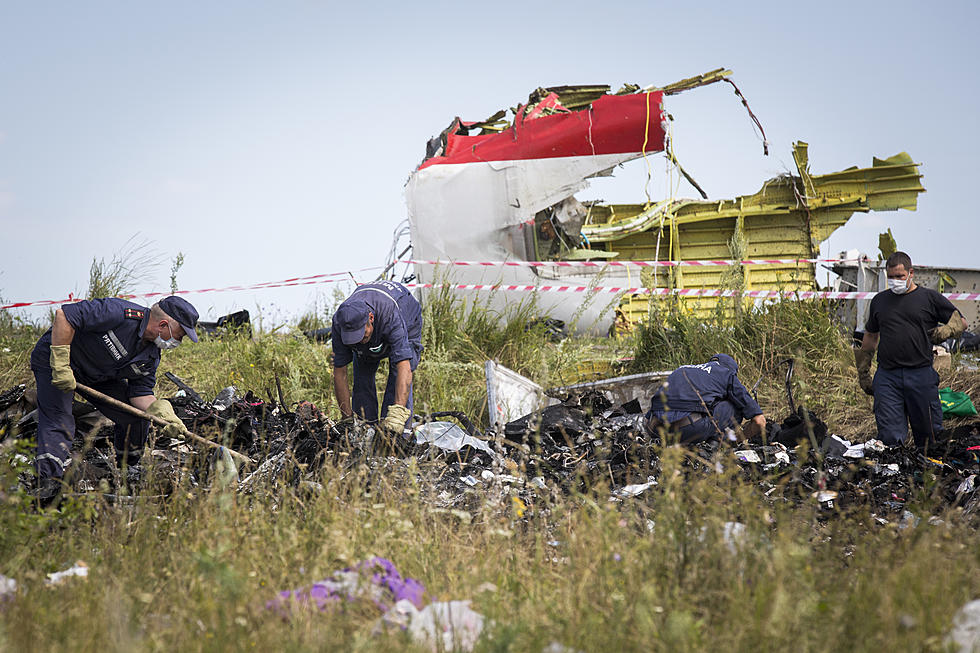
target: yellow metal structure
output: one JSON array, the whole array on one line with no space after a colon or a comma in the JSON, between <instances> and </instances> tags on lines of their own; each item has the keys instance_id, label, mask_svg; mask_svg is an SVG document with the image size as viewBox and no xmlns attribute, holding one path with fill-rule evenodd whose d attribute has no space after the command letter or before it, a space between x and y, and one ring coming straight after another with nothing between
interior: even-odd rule
<instances>
[{"instance_id":1,"label":"yellow metal structure","mask_svg":"<svg viewBox=\"0 0 980 653\"><path fill-rule=\"evenodd\" d=\"M799 175L785 175L768 180L759 192L729 200L709 201L678 200L649 205L592 205L582 232L599 259L628 260L804 259L817 257L819 245L856 212L905 209L916 210L918 193L924 192L917 164L904 152L886 159L875 158L871 166L812 176L809 167L806 142L794 143L793 155ZM816 287L814 264L741 265L741 274L727 266L658 268L656 274L644 275L644 285L652 287L713 289L739 287L746 289L811 290ZM645 318L649 308L649 295L625 297L620 307L623 317L629 325ZM701 312L715 308L716 298L684 297L684 307Z\"/></svg>"}]
</instances>

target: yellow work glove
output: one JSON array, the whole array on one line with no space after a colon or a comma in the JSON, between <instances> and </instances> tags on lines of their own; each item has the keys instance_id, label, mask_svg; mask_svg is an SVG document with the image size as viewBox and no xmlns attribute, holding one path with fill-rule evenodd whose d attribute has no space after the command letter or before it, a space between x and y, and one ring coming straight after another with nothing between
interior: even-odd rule
<instances>
[{"instance_id":1,"label":"yellow work glove","mask_svg":"<svg viewBox=\"0 0 980 653\"><path fill-rule=\"evenodd\" d=\"M873 355L873 351L866 350L861 348L854 348L854 357L858 375L859 384L866 394L873 395L873 386L870 371Z\"/></svg>"},{"instance_id":2,"label":"yellow work glove","mask_svg":"<svg viewBox=\"0 0 980 653\"><path fill-rule=\"evenodd\" d=\"M166 421L167 425L162 428L162 432L166 437L176 438L188 432L183 423L176 415L170 402L164 399L157 399L147 408L146 412L152 416L157 417Z\"/></svg>"},{"instance_id":3,"label":"yellow work glove","mask_svg":"<svg viewBox=\"0 0 980 653\"><path fill-rule=\"evenodd\" d=\"M932 344L940 344L951 338L955 338L961 335L965 331L963 321L958 311L954 311L951 317L947 323L936 327L928 332Z\"/></svg>"},{"instance_id":4,"label":"yellow work glove","mask_svg":"<svg viewBox=\"0 0 980 653\"><path fill-rule=\"evenodd\" d=\"M49 360L52 371L52 385L59 390L63 392L73 392L76 387L76 381L70 366L70 345L67 344L63 345L51 345Z\"/></svg>"},{"instance_id":5,"label":"yellow work glove","mask_svg":"<svg viewBox=\"0 0 980 653\"><path fill-rule=\"evenodd\" d=\"M411 415L407 408L398 404L394 404L389 407L387 415L381 422L379 426L385 432L393 436L400 435L404 432L406 424Z\"/></svg>"}]
</instances>

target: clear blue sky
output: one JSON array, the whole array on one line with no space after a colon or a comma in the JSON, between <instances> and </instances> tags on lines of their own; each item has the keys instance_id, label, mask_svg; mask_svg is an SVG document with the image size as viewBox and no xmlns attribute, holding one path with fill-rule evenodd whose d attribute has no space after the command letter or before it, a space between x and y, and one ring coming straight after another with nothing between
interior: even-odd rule
<instances>
[{"instance_id":1,"label":"clear blue sky","mask_svg":"<svg viewBox=\"0 0 980 653\"><path fill-rule=\"evenodd\" d=\"M0 225L4 245L0 268L0 296L9 300L48 299L84 291L92 257L109 257L135 234L150 240L165 260L144 291L169 288L168 260L180 251L187 257L178 281L186 289L258 282L380 265L388 249L392 231L405 214L402 187L430 139L456 116L476 120L523 100L537 86L589 83L667 83L721 66L728 67L766 129L773 153L768 158L730 87L718 85L667 99L679 159L713 198L755 192L765 179L793 169L789 146L796 139L809 141L812 171L829 172L905 150L921 163L926 189L917 211L858 215L824 247L824 255L853 247L875 252L878 232L891 225L899 245L923 264L979 267L980 226L974 216L978 144L977 3L833 2L808 3L578 2L520 4L269 2L202 3L0 2ZM261 306L273 322L330 297L330 287L191 296L205 315ZM578 197L642 202L645 169L640 161ZM664 193L662 158L656 160L652 191Z\"/></svg>"}]
</instances>

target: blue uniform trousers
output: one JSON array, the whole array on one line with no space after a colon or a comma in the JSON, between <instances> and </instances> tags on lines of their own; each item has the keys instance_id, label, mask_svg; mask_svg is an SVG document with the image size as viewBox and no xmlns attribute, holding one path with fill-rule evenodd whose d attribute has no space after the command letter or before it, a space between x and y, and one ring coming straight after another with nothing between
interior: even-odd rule
<instances>
[{"instance_id":1,"label":"blue uniform trousers","mask_svg":"<svg viewBox=\"0 0 980 653\"><path fill-rule=\"evenodd\" d=\"M731 402L723 400L717 402L712 408L712 414L685 426L680 429L680 443L685 444L694 444L721 437L727 428L734 428L736 408Z\"/></svg>"},{"instance_id":2,"label":"blue uniform trousers","mask_svg":"<svg viewBox=\"0 0 980 653\"><path fill-rule=\"evenodd\" d=\"M907 438L910 425L915 443L920 446L931 441L943 431L942 411L938 391L939 375L930 365L919 368L900 368L889 370L878 368L873 379L874 397L874 410L879 439L888 446L902 444Z\"/></svg>"},{"instance_id":3,"label":"blue uniform trousers","mask_svg":"<svg viewBox=\"0 0 980 653\"><path fill-rule=\"evenodd\" d=\"M72 414L73 393L60 391L52 385L52 374L50 368L35 368L33 370L37 385L38 420L36 465L39 478L62 477L70 458L76 423ZM130 466L138 463L149 430L149 422L121 411L93 398L86 397L100 412L115 423L113 439L118 463L125 459ZM128 402L126 381L119 380L92 385L93 389L124 402Z\"/></svg>"},{"instance_id":4,"label":"blue uniform trousers","mask_svg":"<svg viewBox=\"0 0 980 653\"><path fill-rule=\"evenodd\" d=\"M373 422L379 419L376 383L376 375L381 359L355 353L353 360L353 371L352 408L355 414L367 421ZM397 375L396 365L390 364L389 371L381 408L381 418L385 417L390 406L394 403ZM410 384L407 405L410 415L413 410L413 389ZM418 362L417 356L410 360L411 368L414 372ZM411 416L405 424L407 428L411 421Z\"/></svg>"}]
</instances>

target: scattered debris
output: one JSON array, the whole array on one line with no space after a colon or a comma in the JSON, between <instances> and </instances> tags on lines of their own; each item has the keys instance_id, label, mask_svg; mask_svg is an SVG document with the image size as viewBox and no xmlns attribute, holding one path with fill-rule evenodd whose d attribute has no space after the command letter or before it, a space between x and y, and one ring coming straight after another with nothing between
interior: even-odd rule
<instances>
[{"instance_id":1,"label":"scattered debris","mask_svg":"<svg viewBox=\"0 0 980 653\"><path fill-rule=\"evenodd\" d=\"M154 496L167 495L179 487L216 487L249 494L261 485L301 488L303 492L323 492L319 471L327 461L345 470L365 466L371 476L416 483L426 504L467 524L483 520L487 509L521 518L546 507L553 493L583 491L599 482L611 484L611 499L622 502L638 500L659 482L664 443L646 433L640 400L614 404L610 384L587 384L547 405L482 433L464 413L448 411L421 417L410 439L386 440L369 425L351 419L335 423L310 402L300 402L290 410L275 399L274 389L265 390L267 398L229 386L208 403L184 383L171 400L185 425L228 447L248 454L256 464L243 466L220 450L199 449L179 440L150 442L151 451L142 458L140 478L130 481L138 497L152 478ZM711 440L688 449L683 464L688 473L716 474L735 463L741 474L757 483L765 500L810 503L826 513L866 505L879 519L901 516L927 470L934 477L945 505L962 507L964 515L974 514L980 504L977 479L980 474L980 419L963 417L939 450L923 453L901 447L887 447L875 439L854 443L827 432L827 427L814 412L800 406L780 423L771 422L766 441L760 434L735 446ZM74 493L101 492L109 501L120 501L126 480L112 462L112 426L91 405L76 402L76 458L69 469ZM31 393L21 385L0 394L0 435L32 438L37 425Z\"/></svg>"}]
</instances>

